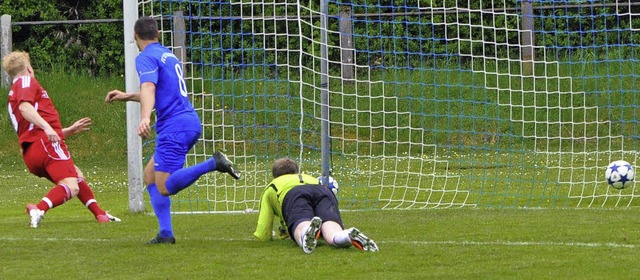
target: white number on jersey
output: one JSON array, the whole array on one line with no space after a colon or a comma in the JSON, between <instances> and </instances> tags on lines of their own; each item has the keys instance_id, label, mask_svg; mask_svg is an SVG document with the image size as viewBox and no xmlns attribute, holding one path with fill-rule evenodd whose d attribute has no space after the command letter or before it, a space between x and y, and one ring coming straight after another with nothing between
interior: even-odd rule
<instances>
[{"instance_id":1,"label":"white number on jersey","mask_svg":"<svg viewBox=\"0 0 640 280\"><path fill-rule=\"evenodd\" d=\"M181 95L185 97L189 96L188 95L188 91L187 88L186 83L184 80L182 70L180 64L181 63L176 63L175 66L176 76L177 74Z\"/></svg>"}]
</instances>

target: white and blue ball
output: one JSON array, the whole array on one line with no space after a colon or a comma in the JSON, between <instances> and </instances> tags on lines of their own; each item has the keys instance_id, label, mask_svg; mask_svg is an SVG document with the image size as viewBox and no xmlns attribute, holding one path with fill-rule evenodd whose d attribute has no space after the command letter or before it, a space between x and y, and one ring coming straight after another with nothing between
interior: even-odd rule
<instances>
[{"instance_id":1,"label":"white and blue ball","mask_svg":"<svg viewBox=\"0 0 640 280\"><path fill-rule=\"evenodd\" d=\"M329 176L328 179L328 183L327 187L333 192L333 194L337 196L339 188L339 186L337 182L333 177ZM323 176L318 177L318 179L322 185L324 183L323 180Z\"/></svg>"},{"instance_id":2,"label":"white and blue ball","mask_svg":"<svg viewBox=\"0 0 640 280\"><path fill-rule=\"evenodd\" d=\"M632 185L635 175L633 167L627 162L623 160L618 160L609 164L606 169L605 174L606 179L608 184L612 187L616 189L623 189Z\"/></svg>"}]
</instances>

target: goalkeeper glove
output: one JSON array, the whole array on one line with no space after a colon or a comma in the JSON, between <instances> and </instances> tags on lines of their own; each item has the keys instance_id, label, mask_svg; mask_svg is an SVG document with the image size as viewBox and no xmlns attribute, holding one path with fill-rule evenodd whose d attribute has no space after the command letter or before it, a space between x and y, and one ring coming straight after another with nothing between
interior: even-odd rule
<instances>
[{"instance_id":1,"label":"goalkeeper glove","mask_svg":"<svg viewBox=\"0 0 640 280\"><path fill-rule=\"evenodd\" d=\"M278 239L283 240L288 238L289 236L286 228L279 226L278 229Z\"/></svg>"}]
</instances>

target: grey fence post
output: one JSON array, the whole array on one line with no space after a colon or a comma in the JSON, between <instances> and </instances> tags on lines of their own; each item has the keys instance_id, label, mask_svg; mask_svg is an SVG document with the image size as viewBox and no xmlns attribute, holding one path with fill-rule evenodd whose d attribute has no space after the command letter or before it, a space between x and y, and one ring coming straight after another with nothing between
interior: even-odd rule
<instances>
[{"instance_id":1,"label":"grey fence post","mask_svg":"<svg viewBox=\"0 0 640 280\"><path fill-rule=\"evenodd\" d=\"M521 2L522 20L521 50L522 64L522 75L529 75L533 74L533 69L535 57L534 46L535 42L534 37L534 22L533 13L532 0L525 0Z\"/></svg>"},{"instance_id":2,"label":"grey fence post","mask_svg":"<svg viewBox=\"0 0 640 280\"><path fill-rule=\"evenodd\" d=\"M351 9L349 6L341 7L340 16L340 22L339 26L340 36L340 44L342 60L342 79L354 79L353 42L353 23L351 15Z\"/></svg>"},{"instance_id":3,"label":"grey fence post","mask_svg":"<svg viewBox=\"0 0 640 280\"><path fill-rule=\"evenodd\" d=\"M186 62L186 39L185 41L186 33L186 26L184 18L183 11L175 11L173 14L173 23L172 42L173 52L182 64L183 73L183 77L187 76L186 71L187 70L185 66Z\"/></svg>"},{"instance_id":4,"label":"grey fence post","mask_svg":"<svg viewBox=\"0 0 640 280\"><path fill-rule=\"evenodd\" d=\"M12 51L12 36L11 19L10 15L3 14L0 18L0 59ZM2 86L8 86L10 77L8 75L5 71L0 71L2 80L1 81Z\"/></svg>"}]
</instances>

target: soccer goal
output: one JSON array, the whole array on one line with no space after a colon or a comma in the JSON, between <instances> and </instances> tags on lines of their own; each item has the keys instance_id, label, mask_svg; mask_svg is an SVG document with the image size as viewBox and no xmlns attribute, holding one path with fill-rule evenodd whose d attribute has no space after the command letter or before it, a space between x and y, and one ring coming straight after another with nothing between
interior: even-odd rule
<instances>
[{"instance_id":1,"label":"soccer goal","mask_svg":"<svg viewBox=\"0 0 640 280\"><path fill-rule=\"evenodd\" d=\"M331 174L340 184L338 196L342 209L395 209L469 207L622 207L639 205L635 186L620 191L609 187L604 179L605 168L612 160L623 159L635 165L638 145L636 84L638 68L633 61L640 19L633 3L616 4L600 1L484 1L404 1L402 5L381 5L379 1L211 1L138 1L138 14L157 18L162 31L162 42L182 57L192 101L201 117L204 131L200 142L187 157L188 165L207 159L216 149L224 150L244 176L238 181L213 173L202 178L174 199L174 212L223 212L256 209L263 189L270 180L271 163L278 157L290 157L299 161L303 171L317 176Z\"/></svg>"}]
</instances>

